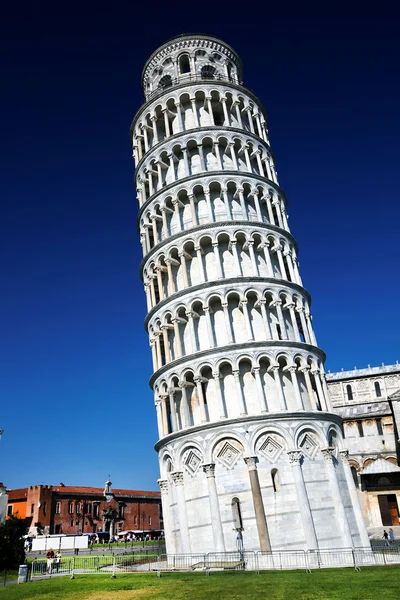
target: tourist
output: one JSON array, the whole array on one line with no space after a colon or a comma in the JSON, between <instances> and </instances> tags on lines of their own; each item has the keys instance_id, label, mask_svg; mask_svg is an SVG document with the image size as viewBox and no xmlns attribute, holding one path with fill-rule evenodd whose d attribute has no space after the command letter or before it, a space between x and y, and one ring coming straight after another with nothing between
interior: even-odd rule
<instances>
[{"instance_id":1,"label":"tourist","mask_svg":"<svg viewBox=\"0 0 400 600\"><path fill-rule=\"evenodd\" d=\"M392 545L395 541L395 537L394 532L392 528L390 528L389 531L389 536L390 542Z\"/></svg>"},{"instance_id":2,"label":"tourist","mask_svg":"<svg viewBox=\"0 0 400 600\"><path fill-rule=\"evenodd\" d=\"M55 559L56 571L58 574L60 566L61 562L61 554L60 550L57 550L55 555Z\"/></svg>"},{"instance_id":3,"label":"tourist","mask_svg":"<svg viewBox=\"0 0 400 600\"><path fill-rule=\"evenodd\" d=\"M46 555L47 561L47 573L51 574L52 572L52 567L54 559L55 554L52 548L50 548Z\"/></svg>"},{"instance_id":4,"label":"tourist","mask_svg":"<svg viewBox=\"0 0 400 600\"><path fill-rule=\"evenodd\" d=\"M389 538L388 534L386 530L385 529L383 533L383 537L385 540L385 544L386 546L390 546L390 543L388 538Z\"/></svg>"}]
</instances>

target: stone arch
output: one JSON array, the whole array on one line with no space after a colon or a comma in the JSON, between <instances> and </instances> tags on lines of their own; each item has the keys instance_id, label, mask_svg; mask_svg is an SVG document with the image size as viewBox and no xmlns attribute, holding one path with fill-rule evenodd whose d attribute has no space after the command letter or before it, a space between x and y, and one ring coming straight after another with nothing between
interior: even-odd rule
<instances>
[{"instance_id":1,"label":"stone arch","mask_svg":"<svg viewBox=\"0 0 400 600\"><path fill-rule=\"evenodd\" d=\"M216 462L216 458L215 454L221 453L221 449L218 445L225 440L229 442L233 442L234 447L238 449L241 456L237 457L234 464L244 456L249 454L249 448L248 443L245 437L239 433L235 431L236 432L221 432L213 435L209 441L207 450L205 455L205 459L206 463L211 463Z\"/></svg>"}]
</instances>

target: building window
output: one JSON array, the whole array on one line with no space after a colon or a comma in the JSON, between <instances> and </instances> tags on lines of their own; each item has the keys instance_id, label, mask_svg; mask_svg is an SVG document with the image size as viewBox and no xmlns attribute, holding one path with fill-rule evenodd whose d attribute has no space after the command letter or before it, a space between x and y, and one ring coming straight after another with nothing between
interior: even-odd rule
<instances>
[{"instance_id":1,"label":"building window","mask_svg":"<svg viewBox=\"0 0 400 600\"><path fill-rule=\"evenodd\" d=\"M46 516L47 510L47 502L44 502L43 505L43 515Z\"/></svg>"},{"instance_id":2,"label":"building window","mask_svg":"<svg viewBox=\"0 0 400 600\"><path fill-rule=\"evenodd\" d=\"M69 502L68 505L68 513L71 514L73 513L73 502Z\"/></svg>"},{"instance_id":3,"label":"building window","mask_svg":"<svg viewBox=\"0 0 400 600\"><path fill-rule=\"evenodd\" d=\"M56 502L55 508L55 512L56 514L60 514L60 502Z\"/></svg>"},{"instance_id":4,"label":"building window","mask_svg":"<svg viewBox=\"0 0 400 600\"><path fill-rule=\"evenodd\" d=\"M180 72L182 74L186 73L190 73L190 67L189 56L186 54L183 55L182 54L179 60Z\"/></svg>"},{"instance_id":5,"label":"building window","mask_svg":"<svg viewBox=\"0 0 400 600\"><path fill-rule=\"evenodd\" d=\"M87 514L91 514L92 507L90 503L85 503L84 506L84 513Z\"/></svg>"},{"instance_id":6,"label":"building window","mask_svg":"<svg viewBox=\"0 0 400 600\"><path fill-rule=\"evenodd\" d=\"M134 519L134 525L137 525L137 517L135 514Z\"/></svg>"},{"instance_id":7,"label":"building window","mask_svg":"<svg viewBox=\"0 0 400 600\"><path fill-rule=\"evenodd\" d=\"M353 393L351 385L347 385L346 388L347 399L350 401L353 400Z\"/></svg>"},{"instance_id":8,"label":"building window","mask_svg":"<svg viewBox=\"0 0 400 600\"><path fill-rule=\"evenodd\" d=\"M34 506L35 506L32 502L31 507L31 515L35 514L34 513Z\"/></svg>"},{"instance_id":9,"label":"building window","mask_svg":"<svg viewBox=\"0 0 400 600\"><path fill-rule=\"evenodd\" d=\"M125 505L121 503L119 505L119 518L123 518L124 516L124 511Z\"/></svg>"},{"instance_id":10,"label":"building window","mask_svg":"<svg viewBox=\"0 0 400 600\"><path fill-rule=\"evenodd\" d=\"M364 437L363 426L361 421L357 421L357 425L359 434L359 437Z\"/></svg>"},{"instance_id":11,"label":"building window","mask_svg":"<svg viewBox=\"0 0 400 600\"><path fill-rule=\"evenodd\" d=\"M164 75L160 80L159 85L164 89L169 87L172 86L172 77L169 75Z\"/></svg>"},{"instance_id":12,"label":"building window","mask_svg":"<svg viewBox=\"0 0 400 600\"><path fill-rule=\"evenodd\" d=\"M7 510L7 516L11 517L13 513L13 505L8 505Z\"/></svg>"},{"instance_id":13,"label":"building window","mask_svg":"<svg viewBox=\"0 0 400 600\"><path fill-rule=\"evenodd\" d=\"M236 498L233 498L231 503L232 513L234 524L234 528L238 531L242 531L243 529L242 519L239 499L235 497Z\"/></svg>"},{"instance_id":14,"label":"building window","mask_svg":"<svg viewBox=\"0 0 400 600\"><path fill-rule=\"evenodd\" d=\"M378 434L379 435L383 435L382 421L381 418L377 418L376 421L377 428Z\"/></svg>"},{"instance_id":15,"label":"building window","mask_svg":"<svg viewBox=\"0 0 400 600\"><path fill-rule=\"evenodd\" d=\"M382 395L381 391L380 384L377 380L374 384L376 397L381 397Z\"/></svg>"},{"instance_id":16,"label":"building window","mask_svg":"<svg viewBox=\"0 0 400 600\"><path fill-rule=\"evenodd\" d=\"M61 524L56 524L55 527L55 534L60 534L61 532Z\"/></svg>"},{"instance_id":17,"label":"building window","mask_svg":"<svg viewBox=\"0 0 400 600\"><path fill-rule=\"evenodd\" d=\"M81 511L81 505L79 501L77 504L76 502L76 514L79 514Z\"/></svg>"},{"instance_id":18,"label":"building window","mask_svg":"<svg viewBox=\"0 0 400 600\"><path fill-rule=\"evenodd\" d=\"M216 72L216 68L211 65L206 65L201 68L201 78L204 79L214 79Z\"/></svg>"},{"instance_id":19,"label":"building window","mask_svg":"<svg viewBox=\"0 0 400 600\"><path fill-rule=\"evenodd\" d=\"M93 517L97 518L99 515L99 504L97 503L93 503Z\"/></svg>"},{"instance_id":20,"label":"building window","mask_svg":"<svg viewBox=\"0 0 400 600\"><path fill-rule=\"evenodd\" d=\"M72 528L74 524L74 520L72 519L71 519L71 526Z\"/></svg>"},{"instance_id":21,"label":"building window","mask_svg":"<svg viewBox=\"0 0 400 600\"><path fill-rule=\"evenodd\" d=\"M148 520L149 518L149 526L151 526L151 516L149 516Z\"/></svg>"},{"instance_id":22,"label":"building window","mask_svg":"<svg viewBox=\"0 0 400 600\"><path fill-rule=\"evenodd\" d=\"M274 493L277 493L279 491L280 487L280 481L279 474L277 469L272 469L271 474L272 483L274 491Z\"/></svg>"}]
</instances>

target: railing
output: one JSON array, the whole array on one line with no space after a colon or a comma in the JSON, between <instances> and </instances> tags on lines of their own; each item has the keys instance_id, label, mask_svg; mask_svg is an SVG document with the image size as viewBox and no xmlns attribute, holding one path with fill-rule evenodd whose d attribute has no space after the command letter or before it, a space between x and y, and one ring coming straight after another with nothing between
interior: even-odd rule
<instances>
[{"instance_id":1,"label":"railing","mask_svg":"<svg viewBox=\"0 0 400 600\"><path fill-rule=\"evenodd\" d=\"M221 74L211 75L207 75L201 76L197 74L192 74L183 74L177 78L172 78L167 83L163 85L159 85L156 89L149 93L145 95L147 102L155 98L164 93L169 89L177 85L191 83L203 83L211 81L226 81L232 83L236 85L242 85L242 82L226 75Z\"/></svg>"},{"instance_id":2,"label":"railing","mask_svg":"<svg viewBox=\"0 0 400 600\"><path fill-rule=\"evenodd\" d=\"M150 554L146 556L135 554L120 554L100 556L78 556L62 558L59 563L42 558L33 560L31 578L50 576L86 574L108 574L114 578L118 573L155 572L160 576L163 572L204 571L207 575L214 571L244 570L258 572L268 570L304 570L311 571L316 569L352 567L358 570L364 566L400 565L400 551L387 549L374 550L367 548L346 548L344 549L310 550L287 550L266 552L240 551L217 553L179 554Z\"/></svg>"}]
</instances>

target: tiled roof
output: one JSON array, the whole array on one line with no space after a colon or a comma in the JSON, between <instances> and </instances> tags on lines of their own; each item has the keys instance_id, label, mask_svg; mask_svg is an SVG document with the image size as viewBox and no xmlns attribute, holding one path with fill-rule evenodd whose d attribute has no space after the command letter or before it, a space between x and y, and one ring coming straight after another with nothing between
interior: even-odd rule
<instances>
[{"instance_id":1,"label":"tiled roof","mask_svg":"<svg viewBox=\"0 0 400 600\"><path fill-rule=\"evenodd\" d=\"M104 488L91 487L79 486L53 486L53 491L61 493L70 494L97 494L104 495ZM160 492L150 491L123 489L113 488L112 491L115 495L120 496L152 497L157 498L161 496Z\"/></svg>"},{"instance_id":2,"label":"tiled roof","mask_svg":"<svg viewBox=\"0 0 400 600\"><path fill-rule=\"evenodd\" d=\"M8 499L9 503L10 501L14 501L20 499L24 499L28 496L27 495L28 488L18 488L20 489L8 490L7 491Z\"/></svg>"}]
</instances>

